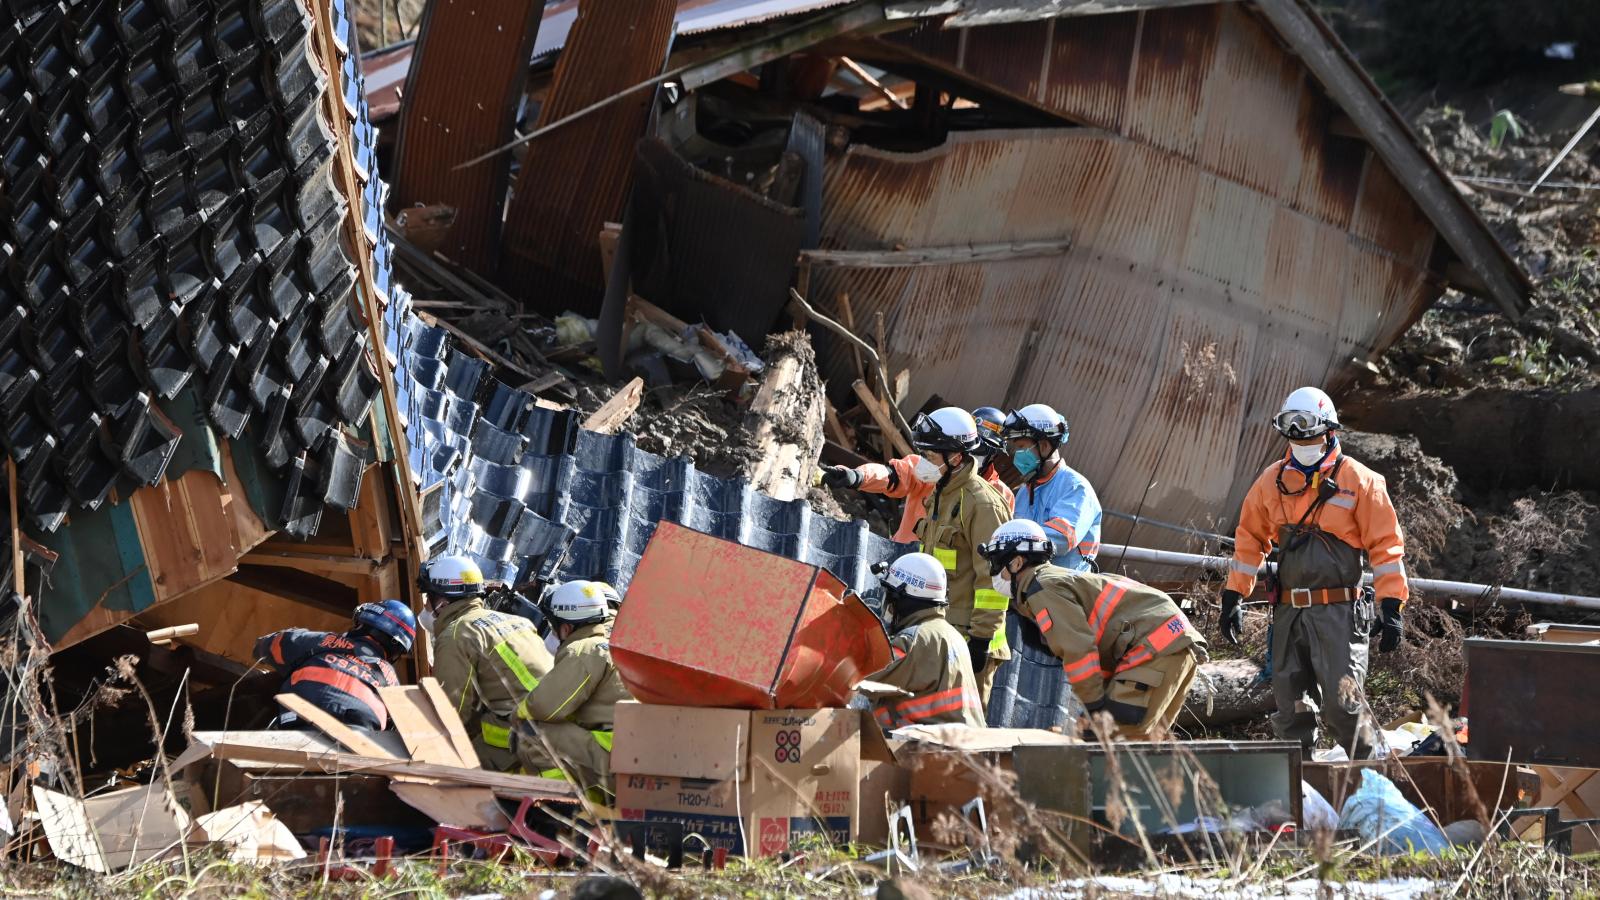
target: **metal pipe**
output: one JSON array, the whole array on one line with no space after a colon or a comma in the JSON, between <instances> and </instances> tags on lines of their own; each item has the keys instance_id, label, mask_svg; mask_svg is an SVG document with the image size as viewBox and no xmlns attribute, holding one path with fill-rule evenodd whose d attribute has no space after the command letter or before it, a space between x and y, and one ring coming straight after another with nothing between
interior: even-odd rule
<instances>
[{"instance_id":1,"label":"metal pipe","mask_svg":"<svg viewBox=\"0 0 1600 900\"><path fill-rule=\"evenodd\" d=\"M1409 585L1417 591L1444 596L1475 600L1486 599L1501 603L1524 603L1572 608L1600 612L1600 598L1502 587L1498 588L1483 584L1420 578L1408 578ZM1102 543L1100 550L1101 557L1117 556L1126 561L1183 567L1198 567L1225 573L1230 569L1231 558ZM1372 575L1365 574L1362 582L1371 583Z\"/></svg>"},{"instance_id":2,"label":"metal pipe","mask_svg":"<svg viewBox=\"0 0 1600 900\"><path fill-rule=\"evenodd\" d=\"M1224 535L1208 532L1191 527L1160 521L1143 516L1130 514L1108 509L1102 509L1103 516L1131 522L1137 525L1144 525L1171 531L1211 541L1232 543L1232 538Z\"/></svg>"}]
</instances>

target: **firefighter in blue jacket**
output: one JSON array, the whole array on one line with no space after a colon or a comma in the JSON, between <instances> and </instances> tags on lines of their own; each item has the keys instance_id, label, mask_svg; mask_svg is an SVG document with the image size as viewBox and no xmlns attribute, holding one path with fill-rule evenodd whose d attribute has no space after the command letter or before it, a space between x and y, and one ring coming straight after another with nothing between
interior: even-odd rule
<instances>
[{"instance_id":1,"label":"firefighter in blue jacket","mask_svg":"<svg viewBox=\"0 0 1600 900\"><path fill-rule=\"evenodd\" d=\"M1031 404L1009 414L1001 431L1013 464L1025 480L1016 492L1014 518L1033 520L1052 533L1051 540L1055 547L1054 565L1079 572L1093 571L1092 563L1099 551L1102 509L1096 493L1086 478L1065 464L1059 452L1068 440L1068 422L1049 405Z\"/></svg>"},{"instance_id":2,"label":"firefighter in blue jacket","mask_svg":"<svg viewBox=\"0 0 1600 900\"><path fill-rule=\"evenodd\" d=\"M344 634L293 628L259 637L253 650L258 660L265 660L274 670L285 673L283 691L297 695L348 725L375 731L386 730L390 720L378 689L399 684L392 662L411 650L415 640L416 620L411 610L398 599L357 606L352 629ZM295 727L300 723L287 712L278 719L280 725Z\"/></svg>"}]
</instances>

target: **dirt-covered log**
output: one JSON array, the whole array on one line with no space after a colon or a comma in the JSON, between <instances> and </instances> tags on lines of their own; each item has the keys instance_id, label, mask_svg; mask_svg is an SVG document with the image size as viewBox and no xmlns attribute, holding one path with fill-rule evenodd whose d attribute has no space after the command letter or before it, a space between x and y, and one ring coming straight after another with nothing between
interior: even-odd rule
<instances>
[{"instance_id":1,"label":"dirt-covered log","mask_svg":"<svg viewBox=\"0 0 1600 900\"><path fill-rule=\"evenodd\" d=\"M1261 667L1251 659L1237 659L1203 663L1179 721L1180 725L1194 726L1198 724L1210 727L1232 724L1265 716L1275 710L1276 706L1269 686L1260 683Z\"/></svg>"},{"instance_id":2,"label":"dirt-covered log","mask_svg":"<svg viewBox=\"0 0 1600 900\"><path fill-rule=\"evenodd\" d=\"M824 443L825 401L810 339L803 331L792 331L768 337L762 383L747 415L744 433L749 451L744 474L756 488L784 501L805 497Z\"/></svg>"}]
</instances>

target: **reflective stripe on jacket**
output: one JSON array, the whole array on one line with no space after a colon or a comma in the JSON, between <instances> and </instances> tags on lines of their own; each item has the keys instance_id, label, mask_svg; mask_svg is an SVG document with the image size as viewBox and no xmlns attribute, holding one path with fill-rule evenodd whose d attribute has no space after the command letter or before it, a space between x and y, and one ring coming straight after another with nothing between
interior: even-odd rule
<instances>
[{"instance_id":1,"label":"reflective stripe on jacket","mask_svg":"<svg viewBox=\"0 0 1600 900\"><path fill-rule=\"evenodd\" d=\"M893 662L866 679L902 688L913 693L911 697L882 700L875 704L875 717L886 730L912 724L960 723L983 728L985 722L976 679L964 637L949 624L941 610L924 608L896 623L896 631L891 640Z\"/></svg>"},{"instance_id":2,"label":"reflective stripe on jacket","mask_svg":"<svg viewBox=\"0 0 1600 900\"><path fill-rule=\"evenodd\" d=\"M610 621L578 628L561 645L555 654L553 666L517 709L517 717L539 722L572 722L590 731L612 731L615 704L631 698L612 663L609 650Z\"/></svg>"},{"instance_id":3,"label":"reflective stripe on jacket","mask_svg":"<svg viewBox=\"0 0 1600 900\"><path fill-rule=\"evenodd\" d=\"M918 481L913 473L920 456L913 454L908 456L891 460L888 465L872 463L859 466L854 470L863 478L858 489L905 501L900 522L893 538L898 543L911 543L918 539L916 526L927 513L927 501L936 486ZM993 487L1005 503L1008 510L1015 506L1015 496L1011 489L1002 481L994 467L986 465L982 474L985 481Z\"/></svg>"},{"instance_id":4,"label":"reflective stripe on jacket","mask_svg":"<svg viewBox=\"0 0 1600 900\"><path fill-rule=\"evenodd\" d=\"M1017 611L1035 623L1052 652L1061 659L1067 677L1079 699L1089 706L1104 698L1106 681L1115 674L1206 642L1168 595L1144 584L1119 576L1077 572L1047 563L1024 575Z\"/></svg>"},{"instance_id":5,"label":"reflective stripe on jacket","mask_svg":"<svg viewBox=\"0 0 1600 900\"><path fill-rule=\"evenodd\" d=\"M1404 537L1384 478L1351 457L1347 457L1337 445L1310 478L1289 463L1290 455L1266 467L1251 486L1242 506L1227 587L1247 597L1254 589L1257 572L1278 535L1281 526L1297 524L1317 495L1317 483L1343 459L1334 480L1339 490L1306 521L1365 554L1374 576L1374 591L1379 598L1409 599L1409 588L1404 566ZM1277 488L1280 470L1285 488L1301 492L1289 497Z\"/></svg>"},{"instance_id":6,"label":"reflective stripe on jacket","mask_svg":"<svg viewBox=\"0 0 1600 900\"><path fill-rule=\"evenodd\" d=\"M553 658L534 624L526 618L488 609L480 598L450 602L438 617L434 629L434 673L469 730L477 729L491 746L505 748L509 737L504 733L518 706L553 666Z\"/></svg>"},{"instance_id":7,"label":"reflective stripe on jacket","mask_svg":"<svg viewBox=\"0 0 1600 900\"><path fill-rule=\"evenodd\" d=\"M1027 482L1017 490L1015 504L1015 517L1030 519L1044 527L1056 546L1056 554L1052 562L1058 566L1079 571L1091 571L1090 562L1098 555L1101 537L1102 509L1096 493L1086 478L1061 461L1050 474L1038 482Z\"/></svg>"},{"instance_id":8,"label":"reflective stripe on jacket","mask_svg":"<svg viewBox=\"0 0 1600 900\"><path fill-rule=\"evenodd\" d=\"M283 688L345 722L376 730L388 728L387 709L378 692L380 688L399 684L396 673L376 643L365 637L293 628L263 636L256 641L254 653L276 670L287 673Z\"/></svg>"},{"instance_id":9,"label":"reflective stripe on jacket","mask_svg":"<svg viewBox=\"0 0 1600 900\"><path fill-rule=\"evenodd\" d=\"M949 476L945 484L928 502L928 515L916 526L924 550L942 563L947 575L948 621L959 632L971 639L990 641L990 656L997 659L1010 658L1003 636L1007 598L993 590L988 564L977 555L976 548L989 541L993 532L1011 516L1001 497L975 470L970 462Z\"/></svg>"}]
</instances>

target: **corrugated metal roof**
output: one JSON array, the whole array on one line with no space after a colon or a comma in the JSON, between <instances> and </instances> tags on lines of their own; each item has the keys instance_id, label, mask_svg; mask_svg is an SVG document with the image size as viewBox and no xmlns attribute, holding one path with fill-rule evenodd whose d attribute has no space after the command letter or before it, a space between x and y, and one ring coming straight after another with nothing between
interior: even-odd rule
<instances>
[{"instance_id":1,"label":"corrugated metal roof","mask_svg":"<svg viewBox=\"0 0 1600 900\"><path fill-rule=\"evenodd\" d=\"M859 0L676 0L675 29L678 35L687 36L746 26L849 4ZM539 37L534 49L534 58L538 59L561 49L565 44L577 14L579 0L552 0L546 7Z\"/></svg>"},{"instance_id":2,"label":"corrugated metal roof","mask_svg":"<svg viewBox=\"0 0 1600 900\"><path fill-rule=\"evenodd\" d=\"M1273 405L1297 383L1339 385L1432 298L1423 244L1410 235L1387 248L1294 210L1283 200L1218 176L1171 152L1086 128L956 134L938 148L907 155L857 146L830 160L824 190L824 246L843 249L952 246L991 241L1070 240L1065 255L973 264L879 269L821 268L812 272L813 293L825 310L835 295L848 292L858 320L882 310L888 319L890 369L912 368L912 408L932 394L965 406L1051 402L1073 423L1067 459L1090 478L1107 506L1169 521L1202 524L1231 513L1278 438L1265 425ZM823 354L824 374L847 382L852 363L840 347Z\"/></svg>"},{"instance_id":3,"label":"corrugated metal roof","mask_svg":"<svg viewBox=\"0 0 1600 900\"><path fill-rule=\"evenodd\" d=\"M414 61L404 85L407 100L401 117L391 176L396 206L444 203L457 209L446 254L477 271L492 271L498 251L503 200L509 179L511 156L503 153L481 164L457 170L457 165L502 144L511 133L523 97L528 57L539 28L540 0L454 0L448 3L429 3L420 26Z\"/></svg>"},{"instance_id":4,"label":"corrugated metal roof","mask_svg":"<svg viewBox=\"0 0 1600 900\"><path fill-rule=\"evenodd\" d=\"M619 220L631 174L635 144L644 132L654 92L645 89L530 142L506 212L500 283L515 296L527 297L554 313L570 308L589 314L597 310L597 298L603 283L597 237L604 222ZM661 73L670 43L674 0L586 0L572 33L572 42L557 62L538 122L543 127Z\"/></svg>"}]
</instances>

